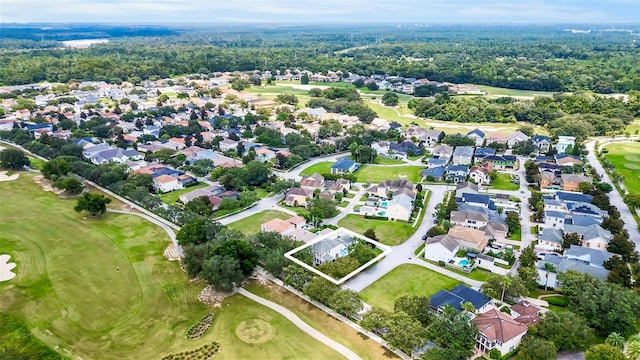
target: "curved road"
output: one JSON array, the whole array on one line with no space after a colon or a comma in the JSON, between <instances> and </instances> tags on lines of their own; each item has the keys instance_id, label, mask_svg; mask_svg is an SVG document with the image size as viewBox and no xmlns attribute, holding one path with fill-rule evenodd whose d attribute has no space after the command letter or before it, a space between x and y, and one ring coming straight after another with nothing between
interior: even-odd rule
<instances>
[{"instance_id":1,"label":"curved road","mask_svg":"<svg viewBox=\"0 0 640 360\"><path fill-rule=\"evenodd\" d=\"M330 347L345 357L350 360L361 360L361 358L350 349L325 335L321 332L313 328L288 309L247 291L246 289L241 288L237 291L242 295L277 312L282 315L303 331L315 339Z\"/></svg>"}]
</instances>

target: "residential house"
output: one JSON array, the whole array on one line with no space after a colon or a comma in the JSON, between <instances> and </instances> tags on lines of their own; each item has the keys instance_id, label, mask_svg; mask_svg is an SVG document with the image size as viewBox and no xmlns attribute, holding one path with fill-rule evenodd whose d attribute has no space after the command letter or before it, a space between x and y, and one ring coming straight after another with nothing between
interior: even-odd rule
<instances>
[{"instance_id":1,"label":"residential house","mask_svg":"<svg viewBox=\"0 0 640 360\"><path fill-rule=\"evenodd\" d=\"M603 281L607 279L609 271L601 267L593 266L585 261L567 258L554 253L544 254L544 258L538 262L537 268L538 272L538 284L543 287L554 288L558 286L557 275L571 270L590 275L595 277ZM553 267L548 270L545 264L550 263Z\"/></svg>"},{"instance_id":2,"label":"residential house","mask_svg":"<svg viewBox=\"0 0 640 360\"><path fill-rule=\"evenodd\" d=\"M281 234L294 229L296 226L288 221L276 218L260 225L260 227L262 232L275 232Z\"/></svg>"},{"instance_id":3,"label":"residential house","mask_svg":"<svg viewBox=\"0 0 640 360\"><path fill-rule=\"evenodd\" d=\"M432 296L430 300L431 309L439 313L447 305L452 307L460 311L462 310L462 305L467 302L472 304L476 310L477 313L481 313L490 307L490 299L480 292L462 284L461 284L451 290L442 290Z\"/></svg>"},{"instance_id":4,"label":"residential house","mask_svg":"<svg viewBox=\"0 0 640 360\"><path fill-rule=\"evenodd\" d=\"M579 235L582 246L593 249L602 250L606 250L609 243L613 238L613 234L596 223L588 226L580 226L568 224L565 224L564 229L564 234L574 233Z\"/></svg>"},{"instance_id":5,"label":"residential house","mask_svg":"<svg viewBox=\"0 0 640 360\"><path fill-rule=\"evenodd\" d=\"M452 225L457 225L473 229L479 229L484 227L488 224L489 220L488 215L480 213L473 213L461 211L451 211L450 221Z\"/></svg>"},{"instance_id":6,"label":"residential house","mask_svg":"<svg viewBox=\"0 0 640 360\"><path fill-rule=\"evenodd\" d=\"M446 144L439 144L433 148L433 158L436 159L440 159L445 160L448 162L451 157L453 153L453 148L450 146Z\"/></svg>"},{"instance_id":7,"label":"residential house","mask_svg":"<svg viewBox=\"0 0 640 360\"><path fill-rule=\"evenodd\" d=\"M261 162L266 162L276 157L276 152L268 148L264 147L260 147L255 150L256 154L256 160L260 161Z\"/></svg>"},{"instance_id":8,"label":"residential house","mask_svg":"<svg viewBox=\"0 0 640 360\"><path fill-rule=\"evenodd\" d=\"M460 226L455 226L450 228L447 234L448 235L458 240L459 244L462 249L470 249L474 250L483 251L486 246L488 242L488 238L484 231L468 228Z\"/></svg>"},{"instance_id":9,"label":"residential house","mask_svg":"<svg viewBox=\"0 0 640 360\"><path fill-rule=\"evenodd\" d=\"M423 142L426 147L433 147L437 145L444 138L445 134L443 131L439 130L426 130L418 139Z\"/></svg>"},{"instance_id":10,"label":"residential house","mask_svg":"<svg viewBox=\"0 0 640 360\"><path fill-rule=\"evenodd\" d=\"M569 259L582 261L591 266L595 267L604 268L604 263L611 259L611 257L616 256L616 254L607 251L594 249L577 245L571 245L569 249L565 250L564 255Z\"/></svg>"},{"instance_id":11,"label":"residential house","mask_svg":"<svg viewBox=\"0 0 640 360\"><path fill-rule=\"evenodd\" d=\"M538 235L538 243L536 247L546 250L553 251L558 251L562 250L563 236L563 232L556 228L544 228L541 234Z\"/></svg>"},{"instance_id":12,"label":"residential house","mask_svg":"<svg viewBox=\"0 0 640 360\"><path fill-rule=\"evenodd\" d=\"M454 238L445 234L433 237L428 237L425 242L424 253L425 258L434 261L440 261L447 262L455 257L456 253L460 250L460 245L457 239Z\"/></svg>"},{"instance_id":13,"label":"residential house","mask_svg":"<svg viewBox=\"0 0 640 360\"><path fill-rule=\"evenodd\" d=\"M440 167L429 167L424 169L421 173L422 177L427 179L427 181L435 181L439 182L444 181L444 176L446 171L446 167L442 166L438 166Z\"/></svg>"},{"instance_id":14,"label":"residential house","mask_svg":"<svg viewBox=\"0 0 640 360\"><path fill-rule=\"evenodd\" d=\"M452 164L457 165L468 165L472 164L474 151L474 148L470 146L457 146L454 151L452 157Z\"/></svg>"},{"instance_id":15,"label":"residential house","mask_svg":"<svg viewBox=\"0 0 640 360\"><path fill-rule=\"evenodd\" d=\"M545 189L557 184L556 181L556 177L554 173L555 172L547 171L540 171L540 184L539 184L541 189Z\"/></svg>"},{"instance_id":16,"label":"residential house","mask_svg":"<svg viewBox=\"0 0 640 360\"><path fill-rule=\"evenodd\" d=\"M468 204L472 206L483 207L491 209L495 209L495 205L489 195L483 194L463 193L460 201L464 203Z\"/></svg>"},{"instance_id":17,"label":"residential house","mask_svg":"<svg viewBox=\"0 0 640 360\"><path fill-rule=\"evenodd\" d=\"M495 169L502 170L515 168L515 167L518 162L517 157L512 155L493 155L491 156L486 156L483 161L492 163Z\"/></svg>"},{"instance_id":18,"label":"residential house","mask_svg":"<svg viewBox=\"0 0 640 360\"><path fill-rule=\"evenodd\" d=\"M506 144L508 139L507 135L503 133L497 132L493 132L486 135L486 145L492 144L493 143L502 144Z\"/></svg>"},{"instance_id":19,"label":"residential house","mask_svg":"<svg viewBox=\"0 0 640 360\"><path fill-rule=\"evenodd\" d=\"M528 141L530 137L520 131L517 131L508 136L507 145L509 148L513 148L514 145L520 142Z\"/></svg>"},{"instance_id":20,"label":"residential house","mask_svg":"<svg viewBox=\"0 0 640 360\"><path fill-rule=\"evenodd\" d=\"M477 194L478 192L478 185L471 182L463 182L456 185L456 190L455 195L456 199L461 199L463 194L466 193L473 194Z\"/></svg>"},{"instance_id":21,"label":"residential house","mask_svg":"<svg viewBox=\"0 0 640 360\"><path fill-rule=\"evenodd\" d=\"M479 330L479 335L476 340L477 342L476 347L482 352L487 353L494 349L498 350L502 356L506 355L518 347L523 337L528 332L528 327L522 323L514 319L505 313L493 308L471 320Z\"/></svg>"},{"instance_id":22,"label":"residential house","mask_svg":"<svg viewBox=\"0 0 640 360\"><path fill-rule=\"evenodd\" d=\"M469 177L474 180L475 183L479 185L489 184L491 181L490 173L493 171L493 164L488 162L484 162L481 166L476 165L472 166L469 173Z\"/></svg>"},{"instance_id":23,"label":"residential house","mask_svg":"<svg viewBox=\"0 0 640 360\"><path fill-rule=\"evenodd\" d=\"M301 188L291 188L287 193L284 202L287 206L300 207L306 207L309 198L310 200L313 196L313 191L306 190Z\"/></svg>"},{"instance_id":24,"label":"residential house","mask_svg":"<svg viewBox=\"0 0 640 360\"><path fill-rule=\"evenodd\" d=\"M427 161L427 168L430 168L443 167L448 163L448 159L441 159L433 158L429 158Z\"/></svg>"},{"instance_id":25,"label":"residential house","mask_svg":"<svg viewBox=\"0 0 640 360\"><path fill-rule=\"evenodd\" d=\"M156 191L164 193L184 188L182 184L178 179L178 178L167 175L161 175L153 178L153 186Z\"/></svg>"},{"instance_id":26,"label":"residential house","mask_svg":"<svg viewBox=\"0 0 640 360\"><path fill-rule=\"evenodd\" d=\"M225 152L229 150L237 150L238 144L238 142L230 139L225 139L219 142L220 151Z\"/></svg>"},{"instance_id":27,"label":"residential house","mask_svg":"<svg viewBox=\"0 0 640 360\"><path fill-rule=\"evenodd\" d=\"M453 182L454 184L458 184L466 181L469 175L469 167L461 165L447 165L446 170L445 177L446 181Z\"/></svg>"},{"instance_id":28,"label":"residential house","mask_svg":"<svg viewBox=\"0 0 640 360\"><path fill-rule=\"evenodd\" d=\"M410 220L413 208L413 200L416 198L414 193L413 197L404 192L400 192L402 193L393 196L393 198L387 201L387 205L386 214L387 218L393 221L397 220L406 221Z\"/></svg>"},{"instance_id":29,"label":"residential house","mask_svg":"<svg viewBox=\"0 0 640 360\"><path fill-rule=\"evenodd\" d=\"M107 149L102 145L97 145L83 150L83 155L93 163L97 165L104 164L111 162L124 163L130 160L140 160L145 157L140 152L133 150L111 147L107 145Z\"/></svg>"},{"instance_id":30,"label":"residential house","mask_svg":"<svg viewBox=\"0 0 640 360\"><path fill-rule=\"evenodd\" d=\"M583 161L581 160L579 156L572 155L566 154L555 154L554 157L555 160L557 165L562 166L572 167L573 166L579 166L583 165Z\"/></svg>"},{"instance_id":31,"label":"residential house","mask_svg":"<svg viewBox=\"0 0 640 360\"><path fill-rule=\"evenodd\" d=\"M413 200L417 191L415 185L411 181L405 180L387 180L375 185L371 186L367 191L368 194L384 198L388 197L389 194L392 194L392 197L401 192L406 191L407 195L411 196Z\"/></svg>"},{"instance_id":32,"label":"residential house","mask_svg":"<svg viewBox=\"0 0 640 360\"><path fill-rule=\"evenodd\" d=\"M384 132L388 131L390 128L390 122L387 120L380 118L375 118L375 119L371 121L371 123L366 126L370 129L379 131Z\"/></svg>"},{"instance_id":33,"label":"residential house","mask_svg":"<svg viewBox=\"0 0 640 360\"><path fill-rule=\"evenodd\" d=\"M531 137L531 139L532 143L537 150L542 153L548 153L550 149L551 143L551 139L547 136L539 135L535 135Z\"/></svg>"},{"instance_id":34,"label":"residential house","mask_svg":"<svg viewBox=\"0 0 640 360\"><path fill-rule=\"evenodd\" d=\"M593 182L592 178L579 174L562 174L561 177L560 183L562 190L567 191L575 191L579 190L579 183L587 183L592 184Z\"/></svg>"},{"instance_id":35,"label":"residential house","mask_svg":"<svg viewBox=\"0 0 640 360\"><path fill-rule=\"evenodd\" d=\"M564 225L566 220L570 218L570 214L564 212L552 211L545 211L545 218L543 227L546 228L564 229Z\"/></svg>"},{"instance_id":36,"label":"residential house","mask_svg":"<svg viewBox=\"0 0 640 360\"><path fill-rule=\"evenodd\" d=\"M539 323L541 319L540 317L541 309L528 301L525 300L511 306L510 311L510 315L517 321L527 326L535 325Z\"/></svg>"},{"instance_id":37,"label":"residential house","mask_svg":"<svg viewBox=\"0 0 640 360\"><path fill-rule=\"evenodd\" d=\"M319 265L328 261L333 261L340 257L346 256L348 253L348 247L354 242L354 238L345 234L337 235L339 236L327 238L312 245L312 250L314 254L314 262Z\"/></svg>"},{"instance_id":38,"label":"residential house","mask_svg":"<svg viewBox=\"0 0 640 360\"><path fill-rule=\"evenodd\" d=\"M567 148L571 147L572 149L575 144L575 142L576 138L572 136L559 136L557 146L556 144L557 153L562 154L566 153Z\"/></svg>"},{"instance_id":39,"label":"residential house","mask_svg":"<svg viewBox=\"0 0 640 360\"><path fill-rule=\"evenodd\" d=\"M421 149L417 146L411 142L407 141L400 143L389 143L389 153L395 155L392 157L400 159L405 159L411 156L421 156L423 153Z\"/></svg>"},{"instance_id":40,"label":"residential house","mask_svg":"<svg viewBox=\"0 0 640 360\"><path fill-rule=\"evenodd\" d=\"M323 191L325 186L325 180L323 176L319 174L315 173L311 175L303 178L300 182L300 188L313 192L317 190Z\"/></svg>"},{"instance_id":41,"label":"residential house","mask_svg":"<svg viewBox=\"0 0 640 360\"><path fill-rule=\"evenodd\" d=\"M224 187L220 185L212 185L205 188L197 189L179 196L179 199L182 204L186 204L196 198L204 196L209 197L218 196L224 192Z\"/></svg>"},{"instance_id":42,"label":"residential house","mask_svg":"<svg viewBox=\"0 0 640 360\"><path fill-rule=\"evenodd\" d=\"M478 129L474 129L466 134L466 137L470 138L474 140L476 146L482 146L484 142L485 138L485 133Z\"/></svg>"},{"instance_id":43,"label":"residential house","mask_svg":"<svg viewBox=\"0 0 640 360\"><path fill-rule=\"evenodd\" d=\"M374 142L369 146L374 150L375 150L378 155L383 156L389 156L390 145L389 142L384 141L380 141L378 142Z\"/></svg>"},{"instance_id":44,"label":"residential house","mask_svg":"<svg viewBox=\"0 0 640 360\"><path fill-rule=\"evenodd\" d=\"M492 148L484 147L479 147L475 149L474 155L474 159L476 163L479 163L483 162L485 157L494 155L496 154L496 150Z\"/></svg>"},{"instance_id":45,"label":"residential house","mask_svg":"<svg viewBox=\"0 0 640 360\"><path fill-rule=\"evenodd\" d=\"M349 190L351 185L349 180L341 178L339 178L334 182L330 185L328 191L331 193L341 192L341 193Z\"/></svg>"},{"instance_id":46,"label":"residential house","mask_svg":"<svg viewBox=\"0 0 640 360\"><path fill-rule=\"evenodd\" d=\"M345 158L339 160L331 166L331 174L344 174L351 173L355 172L358 168L358 165L355 161Z\"/></svg>"}]
</instances>

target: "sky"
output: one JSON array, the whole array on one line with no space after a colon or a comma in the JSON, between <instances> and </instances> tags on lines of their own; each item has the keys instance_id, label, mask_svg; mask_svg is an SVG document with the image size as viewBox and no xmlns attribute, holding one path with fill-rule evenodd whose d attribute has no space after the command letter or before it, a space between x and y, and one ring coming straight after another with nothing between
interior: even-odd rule
<instances>
[{"instance_id":1,"label":"sky","mask_svg":"<svg viewBox=\"0 0 640 360\"><path fill-rule=\"evenodd\" d=\"M172 24L197 23L201 24L234 23L380 23L428 24L443 23L464 24L552 23L556 24L581 23L640 23L640 0L222 0L1 0L0 5L0 23L19 22L70 23L85 22L153 24Z\"/></svg>"}]
</instances>

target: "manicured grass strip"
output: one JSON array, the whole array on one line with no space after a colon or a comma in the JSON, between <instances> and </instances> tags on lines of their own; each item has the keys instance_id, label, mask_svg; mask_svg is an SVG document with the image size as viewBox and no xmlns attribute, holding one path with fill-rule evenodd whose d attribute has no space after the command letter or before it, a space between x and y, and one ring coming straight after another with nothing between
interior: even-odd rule
<instances>
[{"instance_id":1,"label":"manicured grass strip","mask_svg":"<svg viewBox=\"0 0 640 360\"><path fill-rule=\"evenodd\" d=\"M499 276L499 275L491 273L492 272L476 267L471 273L467 273L454 268L448 267L446 269L450 271L466 277L470 279L485 282L490 278L495 276ZM424 260L435 265L440 266L438 262L422 258Z\"/></svg>"},{"instance_id":2,"label":"manicured grass strip","mask_svg":"<svg viewBox=\"0 0 640 360\"><path fill-rule=\"evenodd\" d=\"M397 159L392 159L381 156L378 156L375 160L375 164L384 165L394 165L405 164L405 162L401 160Z\"/></svg>"},{"instance_id":3,"label":"manicured grass strip","mask_svg":"<svg viewBox=\"0 0 640 360\"><path fill-rule=\"evenodd\" d=\"M268 283L264 285L252 282L244 286L247 290L253 293L285 307L292 311L304 321L326 335L348 347L364 359L396 359L396 355L388 351L378 343L361 335L351 327L334 318L323 311L292 293L274 284Z\"/></svg>"},{"instance_id":4,"label":"manicured grass strip","mask_svg":"<svg viewBox=\"0 0 640 360\"><path fill-rule=\"evenodd\" d=\"M362 182L375 184L386 180L403 179L409 180L415 183L421 182L421 178L420 174L423 167L419 166L396 166L392 167L372 166L363 165L355 174L357 176L358 182Z\"/></svg>"},{"instance_id":5,"label":"manicured grass strip","mask_svg":"<svg viewBox=\"0 0 640 360\"><path fill-rule=\"evenodd\" d=\"M360 234L364 234L367 229L372 228L376 234L378 241L386 245L394 246L402 243L408 239L416 230L409 223L398 221L392 221L380 219L365 219L363 216L354 214L349 214L338 222L338 226L346 228Z\"/></svg>"},{"instance_id":6,"label":"manicured grass strip","mask_svg":"<svg viewBox=\"0 0 640 360\"><path fill-rule=\"evenodd\" d=\"M291 215L285 213L280 211L274 210L266 210L250 216L238 221L229 224L228 227L234 229L241 231L244 235L254 234L260 232L260 225L276 218L284 220L291 218Z\"/></svg>"},{"instance_id":7,"label":"manicured grass strip","mask_svg":"<svg viewBox=\"0 0 640 360\"><path fill-rule=\"evenodd\" d=\"M303 170L300 174L302 176L306 176L311 175L314 173L322 174L331 173L331 166L335 163L331 162L322 162L315 164L308 167Z\"/></svg>"},{"instance_id":8,"label":"manicured grass strip","mask_svg":"<svg viewBox=\"0 0 640 360\"><path fill-rule=\"evenodd\" d=\"M540 91L524 90L510 89L504 88L494 87L482 85L475 85L471 84L471 86L477 87L481 90L486 92L490 95L516 96L532 97L537 96L551 96L555 93L553 92Z\"/></svg>"},{"instance_id":9,"label":"manicured grass strip","mask_svg":"<svg viewBox=\"0 0 640 360\"><path fill-rule=\"evenodd\" d=\"M636 194L640 193L640 143L633 142L635 143L613 144L608 144L604 147L609 151L605 156L606 160L612 164L620 175L624 177L624 185L629 192L629 193Z\"/></svg>"},{"instance_id":10,"label":"manicured grass strip","mask_svg":"<svg viewBox=\"0 0 640 360\"><path fill-rule=\"evenodd\" d=\"M497 177L496 180L491 183L491 187L495 189L501 190L514 191L519 189L519 184L512 183L511 180L511 175L506 173L497 173Z\"/></svg>"},{"instance_id":11,"label":"manicured grass strip","mask_svg":"<svg viewBox=\"0 0 640 360\"><path fill-rule=\"evenodd\" d=\"M162 201L167 204L172 204L176 203L181 195L188 193L197 189L204 188L208 186L206 183L200 183L193 186L183 189L161 194L159 196Z\"/></svg>"},{"instance_id":12,"label":"manicured grass strip","mask_svg":"<svg viewBox=\"0 0 640 360\"><path fill-rule=\"evenodd\" d=\"M397 267L375 282L360 292L361 298L367 303L393 312L394 303L395 299L403 295L427 296L428 298L443 289L451 289L458 285L459 281L433 271L418 265L408 264L404 264Z\"/></svg>"}]
</instances>

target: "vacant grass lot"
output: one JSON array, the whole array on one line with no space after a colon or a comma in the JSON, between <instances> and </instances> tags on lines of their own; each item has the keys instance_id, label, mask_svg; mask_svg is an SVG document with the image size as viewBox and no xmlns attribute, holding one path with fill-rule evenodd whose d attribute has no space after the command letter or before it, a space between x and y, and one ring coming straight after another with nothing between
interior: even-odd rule
<instances>
[{"instance_id":1,"label":"vacant grass lot","mask_svg":"<svg viewBox=\"0 0 640 360\"><path fill-rule=\"evenodd\" d=\"M636 194L640 193L640 143L635 142L631 143L609 144L604 147L609 151L606 155L607 161L614 165L617 172L624 177L624 185L630 193Z\"/></svg>"},{"instance_id":2,"label":"vacant grass lot","mask_svg":"<svg viewBox=\"0 0 640 360\"><path fill-rule=\"evenodd\" d=\"M538 96L551 96L555 93L553 92L524 90L522 90L494 87L482 85L475 85L471 84L469 85L474 86L486 92L490 95L509 96L533 97Z\"/></svg>"},{"instance_id":3,"label":"vacant grass lot","mask_svg":"<svg viewBox=\"0 0 640 360\"><path fill-rule=\"evenodd\" d=\"M319 162L304 169L300 174L302 176L306 176L314 174L312 173L324 174L331 173L331 166L335 163L331 162Z\"/></svg>"},{"instance_id":4,"label":"vacant grass lot","mask_svg":"<svg viewBox=\"0 0 640 360\"><path fill-rule=\"evenodd\" d=\"M229 224L228 227L234 229L241 231L243 234L247 235L254 234L260 232L260 225L276 218L284 220L291 218L290 215L280 211L274 210L266 210L250 216L238 221Z\"/></svg>"},{"instance_id":5,"label":"vacant grass lot","mask_svg":"<svg viewBox=\"0 0 640 360\"><path fill-rule=\"evenodd\" d=\"M398 359L392 352L388 351L378 343L361 335L354 329L329 315L315 306L292 293L278 286L268 283L264 285L253 282L244 286L246 289L253 293L285 307L292 311L304 321L324 334L348 347L364 359Z\"/></svg>"},{"instance_id":6,"label":"vacant grass lot","mask_svg":"<svg viewBox=\"0 0 640 360\"><path fill-rule=\"evenodd\" d=\"M87 219L73 211L75 200L64 200L32 183L33 173L23 172L17 181L0 183L1 252L10 254L16 264L16 278L0 284L0 310L22 319L37 337L52 348L57 346L66 357L90 359L155 359L167 354L193 349L216 340L223 347L217 357L229 359L248 358L250 353L265 353L270 358L338 358L338 354L307 336L279 315L247 299L237 296L226 299L222 309L217 311L213 329L197 340L186 340L185 331L206 313L213 311L196 300L203 284L192 283L176 262L167 262L161 255L170 240L162 229L136 216L109 213L98 219ZM248 345L235 338L235 327L240 320L248 317L263 319L273 326L276 335L269 343Z\"/></svg>"},{"instance_id":7,"label":"vacant grass lot","mask_svg":"<svg viewBox=\"0 0 640 360\"><path fill-rule=\"evenodd\" d=\"M386 245L392 246L400 244L407 240L416 230L409 223L398 221L393 221L378 219L366 219L362 216L354 214L349 214L338 222L338 226L346 228L360 234L364 234L367 229L371 228L375 231L378 241Z\"/></svg>"},{"instance_id":8,"label":"vacant grass lot","mask_svg":"<svg viewBox=\"0 0 640 360\"><path fill-rule=\"evenodd\" d=\"M491 188L497 189L499 190L514 191L519 189L519 184L512 183L511 180L512 178L510 174L506 173L497 173L497 177L496 180L491 183Z\"/></svg>"},{"instance_id":9,"label":"vacant grass lot","mask_svg":"<svg viewBox=\"0 0 640 360\"><path fill-rule=\"evenodd\" d=\"M458 281L418 265L408 264L404 264L397 267L375 282L360 292L361 297L366 303L389 311L393 311L394 303L395 299L403 295L425 296L429 297L443 289L451 289L458 285Z\"/></svg>"},{"instance_id":10,"label":"vacant grass lot","mask_svg":"<svg viewBox=\"0 0 640 360\"><path fill-rule=\"evenodd\" d=\"M183 189L170 192L161 194L159 196L162 201L167 204L172 205L176 203L181 195L188 193L197 189L204 188L208 186L206 183L199 183L197 184Z\"/></svg>"},{"instance_id":11,"label":"vacant grass lot","mask_svg":"<svg viewBox=\"0 0 640 360\"><path fill-rule=\"evenodd\" d=\"M375 160L375 164L384 165L396 165L405 164L407 163L403 161L398 159L393 159L382 156L378 156Z\"/></svg>"},{"instance_id":12,"label":"vacant grass lot","mask_svg":"<svg viewBox=\"0 0 640 360\"><path fill-rule=\"evenodd\" d=\"M358 182L366 182L374 184L387 180L402 179L410 180L415 183L419 183L422 179L420 174L423 167L417 166L395 166L391 167L363 165L361 168L354 173L357 176Z\"/></svg>"}]
</instances>

